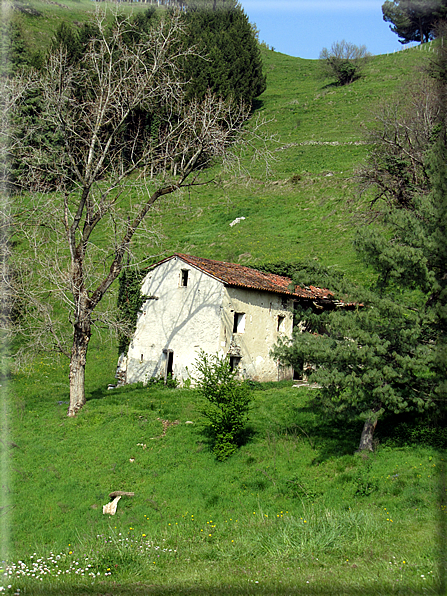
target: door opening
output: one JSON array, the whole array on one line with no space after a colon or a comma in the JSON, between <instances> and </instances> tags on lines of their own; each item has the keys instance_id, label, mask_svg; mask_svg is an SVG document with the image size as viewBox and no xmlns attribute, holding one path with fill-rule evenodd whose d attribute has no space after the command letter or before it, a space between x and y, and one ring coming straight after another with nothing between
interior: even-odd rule
<instances>
[{"instance_id":1,"label":"door opening","mask_svg":"<svg viewBox=\"0 0 447 596\"><path fill-rule=\"evenodd\" d=\"M174 354L173 350L169 349L164 349L163 352L165 356L166 360L165 359L164 381L165 386L169 375L171 378L173 375L173 358Z\"/></svg>"}]
</instances>

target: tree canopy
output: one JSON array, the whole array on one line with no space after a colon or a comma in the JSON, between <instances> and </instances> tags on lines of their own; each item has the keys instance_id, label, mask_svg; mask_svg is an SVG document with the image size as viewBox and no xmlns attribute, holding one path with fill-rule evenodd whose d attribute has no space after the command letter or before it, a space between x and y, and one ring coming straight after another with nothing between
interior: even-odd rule
<instances>
[{"instance_id":1,"label":"tree canopy","mask_svg":"<svg viewBox=\"0 0 447 596\"><path fill-rule=\"evenodd\" d=\"M398 35L400 43L404 44L414 41L427 42L435 37L436 24L439 20L447 17L447 4L446 0L386 0L382 6L383 20L390 23L390 29Z\"/></svg>"},{"instance_id":2,"label":"tree canopy","mask_svg":"<svg viewBox=\"0 0 447 596\"><path fill-rule=\"evenodd\" d=\"M335 77L339 85L345 85L351 83L360 77L362 69L369 55L365 45L357 46L349 42L344 40L332 43L330 50L323 48L319 56L324 74L331 77Z\"/></svg>"},{"instance_id":3,"label":"tree canopy","mask_svg":"<svg viewBox=\"0 0 447 596\"><path fill-rule=\"evenodd\" d=\"M377 209L377 202L383 200L386 205L401 208L410 208L415 198L428 193L432 187L428 158L435 139L434 134L440 115L440 107L435 79L421 72L417 80L406 83L404 88L398 90L392 101L388 100L376 108L373 121L369 124L366 137L371 147L367 159L357 172L360 179L362 192L373 191L371 202Z\"/></svg>"},{"instance_id":4,"label":"tree canopy","mask_svg":"<svg viewBox=\"0 0 447 596\"><path fill-rule=\"evenodd\" d=\"M266 78L262 71L262 63L259 45L247 16L238 3L233 0L220 0L220 2L189 2L186 14L187 31L186 36L187 45L196 47L198 51L206 60L197 56L188 56L185 72L191 82L186 93L188 97L203 98L209 89L216 95L226 98L231 97L237 100L242 100L249 106L266 88Z\"/></svg>"}]
</instances>

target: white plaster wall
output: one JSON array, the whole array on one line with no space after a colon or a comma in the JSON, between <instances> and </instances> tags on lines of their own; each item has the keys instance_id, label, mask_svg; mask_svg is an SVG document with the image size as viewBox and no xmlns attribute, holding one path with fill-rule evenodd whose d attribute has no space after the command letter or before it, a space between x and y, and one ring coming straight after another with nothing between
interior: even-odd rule
<instances>
[{"instance_id":1,"label":"white plaster wall","mask_svg":"<svg viewBox=\"0 0 447 596\"><path fill-rule=\"evenodd\" d=\"M216 353L219 349L219 337L221 325L221 308L224 289L223 284L183 261L178 257L174 257L148 273L143 282L142 291L144 295L153 297L145 302L137 322L136 332L129 348L127 362L127 383L145 381L154 376L164 376L166 357L162 349L173 350L173 375L180 381L188 378L187 368L192 372L192 366L200 349L208 353ZM188 269L188 282L186 287L181 287L180 282L182 269Z\"/></svg>"},{"instance_id":2,"label":"white plaster wall","mask_svg":"<svg viewBox=\"0 0 447 596\"><path fill-rule=\"evenodd\" d=\"M239 368L241 376L246 377L260 382L281 380L285 378L292 378L293 372L291 368L279 367L277 362L270 357L269 352L280 337L292 337L293 317L290 309L292 302L283 303L281 295L267 292L228 287L224 291L223 306L222 327L220 337L220 349L236 356L239 352L242 357ZM245 313L245 328L243 333L233 333L234 312L239 313ZM277 330L278 324L278 316L285 316L281 332Z\"/></svg>"}]
</instances>

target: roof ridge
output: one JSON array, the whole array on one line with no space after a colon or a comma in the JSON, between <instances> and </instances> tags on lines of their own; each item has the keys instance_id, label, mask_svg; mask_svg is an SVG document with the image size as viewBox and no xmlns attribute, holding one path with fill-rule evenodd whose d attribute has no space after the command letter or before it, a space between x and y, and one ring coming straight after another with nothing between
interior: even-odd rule
<instances>
[{"instance_id":1,"label":"roof ridge","mask_svg":"<svg viewBox=\"0 0 447 596\"><path fill-rule=\"evenodd\" d=\"M305 288L295 285L294 289L290 291L289 286L295 282L289 277L283 276L273 273L264 272L245 265L223 261L218 261L194 256L181 253L175 253L170 257L166 257L162 262L174 257L178 257L188 263L199 268L208 274L213 276L227 285L267 291L293 296L310 299L317 299L332 298L333 294L329 289L312 286Z\"/></svg>"}]
</instances>

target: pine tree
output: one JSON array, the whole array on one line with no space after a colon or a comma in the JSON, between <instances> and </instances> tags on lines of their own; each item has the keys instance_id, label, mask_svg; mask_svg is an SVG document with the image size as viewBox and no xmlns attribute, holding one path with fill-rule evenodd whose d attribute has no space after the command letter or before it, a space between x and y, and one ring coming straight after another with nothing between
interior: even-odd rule
<instances>
[{"instance_id":1,"label":"pine tree","mask_svg":"<svg viewBox=\"0 0 447 596\"><path fill-rule=\"evenodd\" d=\"M434 38L436 24L438 20L447 16L447 3L443 0L386 0L382 6L383 20L392 23L389 28L399 36L400 43L405 44L411 41L427 42Z\"/></svg>"}]
</instances>

